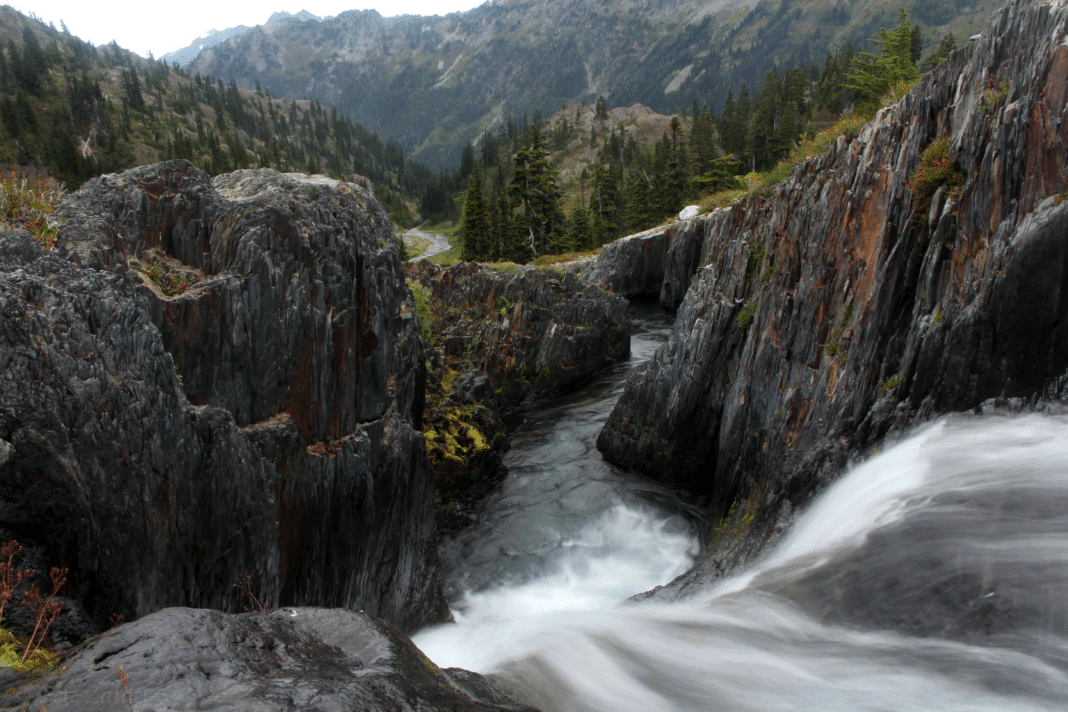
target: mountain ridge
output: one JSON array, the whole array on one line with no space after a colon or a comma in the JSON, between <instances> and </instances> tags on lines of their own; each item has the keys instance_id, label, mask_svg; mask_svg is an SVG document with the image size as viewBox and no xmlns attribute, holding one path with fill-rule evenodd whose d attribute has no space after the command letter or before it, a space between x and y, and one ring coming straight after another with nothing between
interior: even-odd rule
<instances>
[{"instance_id":1,"label":"mountain ridge","mask_svg":"<svg viewBox=\"0 0 1068 712\"><path fill-rule=\"evenodd\" d=\"M281 23L271 27L258 27L204 50L189 67L190 71L224 77L249 86L258 81L278 96L315 98L400 144L413 158L435 168L454 165L463 146L508 116L537 111L547 114L570 102L590 103L601 94L615 107L639 101L662 113L694 101L718 106L729 87L747 82L752 88L772 65L813 65L832 47L873 37L880 26L893 26L896 13L879 4L858 2L851 10L834 0L766 0L751 7L735 0L716 0L690 5L672 0L590 4L576 0L509 0L443 16L384 18L374 10L346 12L316 24ZM980 0L975 4L946 0L932 4L907 0L901 3L915 15L931 45L950 27L961 38L981 28L999 0Z\"/></svg>"}]
</instances>

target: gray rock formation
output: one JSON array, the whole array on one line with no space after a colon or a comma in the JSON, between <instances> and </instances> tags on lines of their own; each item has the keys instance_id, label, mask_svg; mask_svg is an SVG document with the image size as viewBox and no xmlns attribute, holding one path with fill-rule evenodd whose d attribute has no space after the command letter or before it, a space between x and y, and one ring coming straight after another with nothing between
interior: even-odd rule
<instances>
[{"instance_id":1,"label":"gray rock formation","mask_svg":"<svg viewBox=\"0 0 1068 712\"><path fill-rule=\"evenodd\" d=\"M706 227L705 221L698 217L678 221L617 240L604 246L595 258L568 263L561 266L565 271L572 272L604 289L632 298L658 298L661 305L673 309L682 301L691 279L698 268Z\"/></svg>"},{"instance_id":2,"label":"gray rock formation","mask_svg":"<svg viewBox=\"0 0 1068 712\"><path fill-rule=\"evenodd\" d=\"M301 608L235 615L216 611L170 608L109 631L66 658L59 670L20 686L10 669L0 672L6 692L0 695L0 708L46 709L50 712L110 712L127 707L127 690L134 709L174 711L213 709L266 712L299 709L492 712L536 712L507 700L482 677L466 671L438 669L396 628L364 614L338 609ZM125 689L118 676L121 667L129 678Z\"/></svg>"},{"instance_id":3,"label":"gray rock formation","mask_svg":"<svg viewBox=\"0 0 1068 712\"><path fill-rule=\"evenodd\" d=\"M1068 116L1068 10L1053 4L1014 2L997 15L981 38L926 75L900 103L885 109L852 141L843 136L825 155L803 162L780 186L698 219L703 231L699 267L685 295L671 339L646 366L634 372L597 442L607 459L684 485L709 498L714 514L726 518L705 569L720 572L757 551L782 518L840 471L849 456L862 454L892 431L939 413L975 408L990 398L1033 397L1068 369L1068 186L1068 154L1064 126ZM910 182L926 148L946 136L964 184L935 191L930 211L915 214L919 190ZM676 264L685 273L689 252L682 250Z\"/></svg>"},{"instance_id":4,"label":"gray rock formation","mask_svg":"<svg viewBox=\"0 0 1068 712\"><path fill-rule=\"evenodd\" d=\"M501 415L530 399L563 390L630 355L630 324L623 297L607 293L575 276L552 269L521 267L510 273L468 262L444 269L428 263L408 264L407 272L428 290L431 355L425 429L437 486L440 524L445 531L461 527L470 522L471 508L507 474L500 457L506 445Z\"/></svg>"},{"instance_id":5,"label":"gray rock formation","mask_svg":"<svg viewBox=\"0 0 1068 712\"><path fill-rule=\"evenodd\" d=\"M116 612L132 619L173 604L236 610L233 580L248 572L267 604L336 606L363 609L406 629L446 616L434 559L433 481L421 434L425 362L388 217L359 185L261 170L210 178L183 160L95 179L67 199L58 212L65 220L53 253L44 253L24 236L7 236L0 249L4 383L0 391L0 441L8 442L0 469L0 525L22 538L42 538L55 564L71 567L71 589L83 592L87 610L99 624Z\"/></svg>"}]
</instances>

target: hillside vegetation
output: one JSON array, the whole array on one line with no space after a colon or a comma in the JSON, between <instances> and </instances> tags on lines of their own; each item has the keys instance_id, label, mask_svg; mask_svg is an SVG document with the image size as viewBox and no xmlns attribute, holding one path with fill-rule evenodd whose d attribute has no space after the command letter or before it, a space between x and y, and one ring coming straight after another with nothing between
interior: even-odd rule
<instances>
[{"instance_id":1,"label":"hillside vegetation","mask_svg":"<svg viewBox=\"0 0 1068 712\"><path fill-rule=\"evenodd\" d=\"M618 0L596 3L585 0L503 0L442 17L383 17L375 11L350 11L322 21L289 19L243 32L203 51L189 67L204 74L241 77L247 89L258 81L279 96L317 98L401 145L413 158L439 170L456 164L464 146L507 119L537 112L547 116L565 104L591 104L604 95L610 108L641 103L662 114L676 113L696 101L720 110L729 90L737 96L744 83L752 90L772 67L781 72L795 67L817 75L827 52L871 49L863 44L881 28L892 26L902 5L919 25L925 49L935 46L948 32L962 39L978 31L1003 0L903 0L893 3L833 0L766 0L743 3L738 0Z\"/></svg>"},{"instance_id":2,"label":"hillside vegetation","mask_svg":"<svg viewBox=\"0 0 1068 712\"><path fill-rule=\"evenodd\" d=\"M262 89L245 90L210 77L191 75L162 61L144 59L114 44L98 47L4 7L0 11L0 35L8 37L0 46L0 163L19 164L28 173L41 166L71 191L92 176L166 159L185 158L212 175L243 168L272 167L282 171L322 173L335 178L373 183L379 198L399 222L412 222L411 196L418 196L432 175L430 171L406 160L398 144L381 142L375 134L315 100L281 100Z\"/></svg>"}]
</instances>

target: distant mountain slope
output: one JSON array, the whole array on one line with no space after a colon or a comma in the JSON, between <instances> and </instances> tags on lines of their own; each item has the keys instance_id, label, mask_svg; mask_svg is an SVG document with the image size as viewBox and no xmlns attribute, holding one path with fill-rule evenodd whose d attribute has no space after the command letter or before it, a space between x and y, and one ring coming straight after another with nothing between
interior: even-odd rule
<instances>
[{"instance_id":1,"label":"distant mountain slope","mask_svg":"<svg viewBox=\"0 0 1068 712\"><path fill-rule=\"evenodd\" d=\"M42 166L73 190L90 177L168 158L185 158L213 175L251 166L325 174L348 180L373 180L379 199L403 222L409 221L402 195L418 196L429 172L406 162L398 145L383 144L372 132L312 100L286 100L189 75L160 61L146 60L113 44L98 47L53 29L6 6L0 9L0 38L10 38L0 46L0 162Z\"/></svg>"},{"instance_id":2,"label":"distant mountain slope","mask_svg":"<svg viewBox=\"0 0 1068 712\"><path fill-rule=\"evenodd\" d=\"M210 49L231 38L249 31L251 27L243 25L221 30L211 30L206 34L197 38L185 47L163 55L159 58L173 65L184 66L192 63L204 49ZM301 21L311 20L318 21L322 19L306 10L293 14L284 11L274 12L263 25L272 25L288 19L295 19Z\"/></svg>"},{"instance_id":3,"label":"distant mountain slope","mask_svg":"<svg viewBox=\"0 0 1068 712\"><path fill-rule=\"evenodd\" d=\"M740 0L624 0L596 2L585 0L504 0L446 16L385 18L375 11L350 11L320 22L285 22L257 27L203 50L189 69L251 86L258 81L279 96L316 98L399 143L416 159L435 167L454 165L462 146L508 116L536 110L548 115L565 103L607 97L610 107L640 102L663 114L697 101L720 105L728 87L756 83L773 64L821 65L827 50L851 40L859 43L876 34L880 26L894 26L898 5L904 5L923 28L928 47L951 29L959 39L979 30L1002 0L903 0L899 4L866 0L765 0L751 8Z\"/></svg>"}]
</instances>

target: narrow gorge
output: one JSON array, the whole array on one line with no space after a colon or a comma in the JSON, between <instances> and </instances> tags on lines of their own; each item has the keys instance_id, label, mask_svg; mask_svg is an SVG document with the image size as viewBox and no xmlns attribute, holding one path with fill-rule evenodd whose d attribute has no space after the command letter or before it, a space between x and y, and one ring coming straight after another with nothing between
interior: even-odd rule
<instances>
[{"instance_id":1,"label":"narrow gorge","mask_svg":"<svg viewBox=\"0 0 1068 712\"><path fill-rule=\"evenodd\" d=\"M249 169L212 178L182 160L95 178L61 203L56 244L47 250L23 230L0 231L0 535L21 541L34 568L67 567L65 609L52 630L62 665L36 676L0 669L0 709L79 710L142 709L559 710L1049 710L1068 701L1066 577L1068 415L1068 7L1020 0L1000 11L980 38L953 54L868 125L797 165L783 183L751 192L735 205L610 243L593 258L549 267L402 263L390 220L368 188L319 176ZM234 582L244 576L266 610L252 610ZM948 168L939 182L923 180L936 160ZM4 621L33 623L9 604Z\"/></svg>"}]
</instances>

